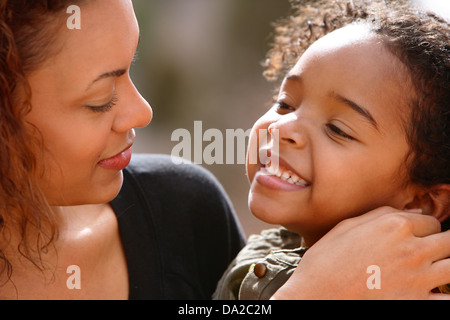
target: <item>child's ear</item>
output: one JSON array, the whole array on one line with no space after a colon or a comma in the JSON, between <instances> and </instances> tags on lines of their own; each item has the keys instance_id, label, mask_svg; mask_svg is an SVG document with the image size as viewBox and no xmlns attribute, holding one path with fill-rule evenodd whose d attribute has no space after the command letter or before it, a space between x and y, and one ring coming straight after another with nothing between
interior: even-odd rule
<instances>
[{"instance_id":1,"label":"child's ear","mask_svg":"<svg viewBox=\"0 0 450 320\"><path fill-rule=\"evenodd\" d=\"M439 184L428 188L425 192L420 195L417 195L412 202L407 205L406 208L413 209L422 209L423 214L432 216L439 220L442 223L450 217L450 184Z\"/></svg>"}]
</instances>

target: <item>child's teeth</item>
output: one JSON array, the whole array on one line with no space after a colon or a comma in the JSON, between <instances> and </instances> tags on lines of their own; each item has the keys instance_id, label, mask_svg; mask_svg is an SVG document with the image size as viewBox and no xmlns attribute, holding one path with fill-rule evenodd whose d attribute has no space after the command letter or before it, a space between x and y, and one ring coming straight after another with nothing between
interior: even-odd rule
<instances>
[{"instance_id":1,"label":"child's teeth","mask_svg":"<svg viewBox=\"0 0 450 320\"><path fill-rule=\"evenodd\" d=\"M284 170L279 167L276 169L269 163L266 167L266 169L269 174L274 175L280 178L280 179L289 183L298 185L303 186L308 186L307 182L295 174L287 170L287 171Z\"/></svg>"},{"instance_id":2,"label":"child's teeth","mask_svg":"<svg viewBox=\"0 0 450 320\"><path fill-rule=\"evenodd\" d=\"M308 183L306 181L302 180L301 181L294 183L297 185L304 186L308 186Z\"/></svg>"}]
</instances>

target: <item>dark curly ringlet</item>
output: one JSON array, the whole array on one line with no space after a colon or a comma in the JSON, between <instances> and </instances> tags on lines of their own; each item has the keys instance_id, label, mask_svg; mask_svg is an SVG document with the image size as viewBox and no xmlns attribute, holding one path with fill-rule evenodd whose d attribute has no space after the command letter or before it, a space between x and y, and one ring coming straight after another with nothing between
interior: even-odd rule
<instances>
[{"instance_id":1,"label":"dark curly ringlet","mask_svg":"<svg viewBox=\"0 0 450 320\"><path fill-rule=\"evenodd\" d=\"M403 119L406 134L410 148L410 152L405 160L409 181L415 184L425 187L441 184L450 184L450 124L450 26L448 21L430 12L425 12L411 6L410 2L402 0L391 1L375 0L370 1L366 0L302 1L292 1L292 16L280 20L275 24L274 40L264 65L266 78L271 81L276 81L292 68L302 54L313 42L332 31L349 24L361 22L369 24L374 32L382 41L388 50L400 60L408 72L414 95L407 98L412 112Z\"/></svg>"},{"instance_id":2,"label":"dark curly ringlet","mask_svg":"<svg viewBox=\"0 0 450 320\"><path fill-rule=\"evenodd\" d=\"M43 144L37 129L23 119L31 111L31 89L27 81L27 75L57 53L58 47L54 43L65 17L65 7L81 1L45 0L0 0L0 276L6 272L8 280L11 276L12 267L5 253L5 249L14 233L20 235L20 241L17 250L40 270L44 268L41 255L49 246L57 235L56 223L48 204L38 184L38 179L43 173L37 164L43 152Z\"/></svg>"},{"instance_id":3,"label":"dark curly ringlet","mask_svg":"<svg viewBox=\"0 0 450 320\"><path fill-rule=\"evenodd\" d=\"M404 14L397 18L386 17L374 31L386 38L386 45L407 67L410 72L416 95L411 100L411 117L406 128L412 149L412 157L410 165L410 177L413 182L428 186L443 183L450 184L450 167L449 163L450 155L450 125L450 28L448 22L431 13L418 13L414 14Z\"/></svg>"}]
</instances>

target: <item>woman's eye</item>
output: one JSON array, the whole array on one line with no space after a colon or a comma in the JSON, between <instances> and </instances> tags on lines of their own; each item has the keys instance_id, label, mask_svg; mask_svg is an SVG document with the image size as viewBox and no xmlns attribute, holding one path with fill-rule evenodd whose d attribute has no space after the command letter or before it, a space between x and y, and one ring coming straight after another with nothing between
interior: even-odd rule
<instances>
[{"instance_id":1,"label":"woman's eye","mask_svg":"<svg viewBox=\"0 0 450 320\"><path fill-rule=\"evenodd\" d=\"M341 138L343 138L347 140L355 140L354 138L343 131L338 127L335 125L331 124L327 124L326 126L331 135L337 136Z\"/></svg>"},{"instance_id":2,"label":"woman's eye","mask_svg":"<svg viewBox=\"0 0 450 320\"><path fill-rule=\"evenodd\" d=\"M295 108L292 107L284 102L280 101L277 101L275 104L276 110L283 113L295 111Z\"/></svg>"},{"instance_id":3,"label":"woman's eye","mask_svg":"<svg viewBox=\"0 0 450 320\"><path fill-rule=\"evenodd\" d=\"M117 103L118 99L116 95L114 95L110 101L106 104L102 106L89 106L89 107L92 111L101 113L103 112L107 112L111 110L113 106L115 106Z\"/></svg>"}]
</instances>

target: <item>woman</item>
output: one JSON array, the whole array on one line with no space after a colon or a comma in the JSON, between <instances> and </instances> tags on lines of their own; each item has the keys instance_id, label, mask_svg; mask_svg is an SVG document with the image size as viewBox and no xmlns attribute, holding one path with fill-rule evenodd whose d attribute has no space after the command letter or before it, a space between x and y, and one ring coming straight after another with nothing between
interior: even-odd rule
<instances>
[{"instance_id":1,"label":"woman","mask_svg":"<svg viewBox=\"0 0 450 320\"><path fill-rule=\"evenodd\" d=\"M128 74L139 39L139 30L130 1L78 1L82 11L81 29L65 28L69 1L2 1L2 80L2 121L3 134L2 173L2 268L0 297L5 298L76 298L124 299L129 298L209 298L225 265L242 244L239 228L222 190L208 174L191 166L176 167L164 158L137 158L123 175L123 170L129 163L135 134L133 128L146 126L152 118L151 108L136 90ZM125 174L128 178L120 196L110 205L122 187ZM202 263L202 258L208 255L213 258L214 264ZM210 221L210 228L204 231L200 221Z\"/></svg>"},{"instance_id":2,"label":"woman","mask_svg":"<svg viewBox=\"0 0 450 320\"><path fill-rule=\"evenodd\" d=\"M8 299L206 299L210 297L221 274L243 244L241 233L230 205L221 188L209 174L192 165L174 166L166 157L135 157L129 167L135 128L147 125L152 117L151 107L138 93L128 74L139 39L139 30L130 0L96 1L7 0L0 2L1 40L1 129L1 249L0 298ZM401 244L438 240L441 248L433 244L432 252L442 257L450 255L443 249L447 235L418 238L438 232L436 223L414 216L392 215L387 219L377 211L361 218L349 221L339 226L319 242L321 252L334 251L325 258L336 263L330 273L311 249L302 272L308 272L308 266L321 265L315 273L323 276L318 283L317 278L294 277L278 297L295 297L290 290L301 282L302 288L317 287L322 280L337 281L350 277L356 280L365 278L351 264L333 255L345 251L350 243L355 251L350 259L365 261L367 247L376 242L381 243L371 253L371 258L379 257L378 261L389 261L389 256L402 249ZM384 270L388 274L400 266L410 269L409 275L428 274L428 278L410 293L420 298L428 286L433 286L434 277L442 279L443 270L417 264L413 256L407 256L394 264L387 264ZM82 13L80 29L66 28L66 8L76 4ZM389 289L383 296L393 294L408 278L404 276L385 280ZM337 293L364 298L365 291L345 288ZM366 232L366 240L355 247L353 239ZM392 246L388 240L399 236L395 227L403 227L404 231ZM335 270L347 270L343 278ZM425 256L424 261L434 261L431 256Z\"/></svg>"}]
</instances>

